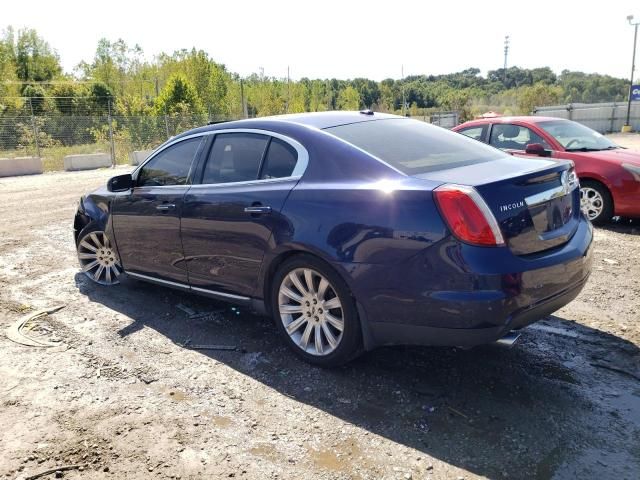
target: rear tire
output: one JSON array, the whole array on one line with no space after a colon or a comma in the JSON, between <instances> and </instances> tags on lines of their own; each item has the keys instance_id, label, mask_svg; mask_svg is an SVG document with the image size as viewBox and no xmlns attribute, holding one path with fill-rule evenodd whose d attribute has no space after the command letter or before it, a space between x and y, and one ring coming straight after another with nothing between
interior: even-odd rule
<instances>
[{"instance_id":1,"label":"rear tire","mask_svg":"<svg viewBox=\"0 0 640 480\"><path fill-rule=\"evenodd\" d=\"M591 180L585 180L580 182L580 188L581 208L583 212L592 223L596 225L602 225L610 221L613 216L613 201L610 192L604 185L599 182Z\"/></svg>"},{"instance_id":2,"label":"rear tire","mask_svg":"<svg viewBox=\"0 0 640 480\"><path fill-rule=\"evenodd\" d=\"M361 330L355 302L346 283L331 267L313 256L302 254L286 260L277 271L271 283L271 296L270 301L273 318L284 340L296 355L308 362L321 367L333 367L341 365L355 358L361 349Z\"/></svg>"}]
</instances>

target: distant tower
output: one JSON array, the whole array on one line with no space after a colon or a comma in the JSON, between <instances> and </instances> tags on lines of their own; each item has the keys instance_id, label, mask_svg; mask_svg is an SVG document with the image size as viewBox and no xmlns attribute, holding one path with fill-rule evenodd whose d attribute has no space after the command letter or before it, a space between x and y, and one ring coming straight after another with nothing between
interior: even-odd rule
<instances>
[{"instance_id":1,"label":"distant tower","mask_svg":"<svg viewBox=\"0 0 640 480\"><path fill-rule=\"evenodd\" d=\"M503 78L503 82L506 86L507 68L507 61L509 46L510 41L509 39L509 35L506 35L504 41L504 57Z\"/></svg>"}]
</instances>

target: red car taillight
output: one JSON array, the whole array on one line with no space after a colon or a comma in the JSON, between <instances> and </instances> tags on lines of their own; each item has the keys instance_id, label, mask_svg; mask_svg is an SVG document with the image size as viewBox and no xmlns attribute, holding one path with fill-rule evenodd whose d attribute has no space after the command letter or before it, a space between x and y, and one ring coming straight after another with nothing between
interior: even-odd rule
<instances>
[{"instance_id":1,"label":"red car taillight","mask_svg":"<svg viewBox=\"0 0 640 480\"><path fill-rule=\"evenodd\" d=\"M435 189L433 193L437 204L443 217L453 234L460 240L470 244L484 246L500 246L505 244L502 234L495 218L488 206L473 187L461 185L445 184Z\"/></svg>"}]
</instances>

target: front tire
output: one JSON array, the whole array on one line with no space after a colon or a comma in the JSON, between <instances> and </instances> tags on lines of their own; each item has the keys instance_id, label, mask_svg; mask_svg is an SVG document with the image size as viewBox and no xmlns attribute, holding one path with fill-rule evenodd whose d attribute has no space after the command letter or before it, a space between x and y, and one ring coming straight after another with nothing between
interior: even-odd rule
<instances>
[{"instance_id":1,"label":"front tire","mask_svg":"<svg viewBox=\"0 0 640 480\"><path fill-rule=\"evenodd\" d=\"M613 216L613 201L610 193L606 187L599 182L590 180L585 180L580 182L580 189L581 209L587 218L595 225L601 225L610 221Z\"/></svg>"},{"instance_id":2,"label":"front tire","mask_svg":"<svg viewBox=\"0 0 640 480\"><path fill-rule=\"evenodd\" d=\"M300 357L310 363L323 367L332 367L344 364L355 357L360 350L361 336L360 326L355 302L348 287L344 281L333 269L314 257L307 255L298 255L284 262L277 271L271 283L271 305L273 318L287 345Z\"/></svg>"},{"instance_id":3,"label":"front tire","mask_svg":"<svg viewBox=\"0 0 640 480\"><path fill-rule=\"evenodd\" d=\"M84 274L94 282L102 285L109 286L115 285L119 283L119 278L123 271L116 251L115 246L108 236L101 228L91 222L78 234L77 253L81 268Z\"/></svg>"}]
</instances>

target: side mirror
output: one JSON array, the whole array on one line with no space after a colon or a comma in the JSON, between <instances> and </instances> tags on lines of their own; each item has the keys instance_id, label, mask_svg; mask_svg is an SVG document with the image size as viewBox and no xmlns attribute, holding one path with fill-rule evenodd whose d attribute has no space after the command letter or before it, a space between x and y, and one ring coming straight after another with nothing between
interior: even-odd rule
<instances>
[{"instance_id":1,"label":"side mirror","mask_svg":"<svg viewBox=\"0 0 640 480\"><path fill-rule=\"evenodd\" d=\"M525 150L527 154L542 156L547 157L551 155L551 152L545 148L542 144L538 143L533 143L531 144L527 144Z\"/></svg>"},{"instance_id":2,"label":"side mirror","mask_svg":"<svg viewBox=\"0 0 640 480\"><path fill-rule=\"evenodd\" d=\"M123 174L110 178L107 183L107 190L111 192L121 192L129 190L133 187L133 180L131 174Z\"/></svg>"}]
</instances>

